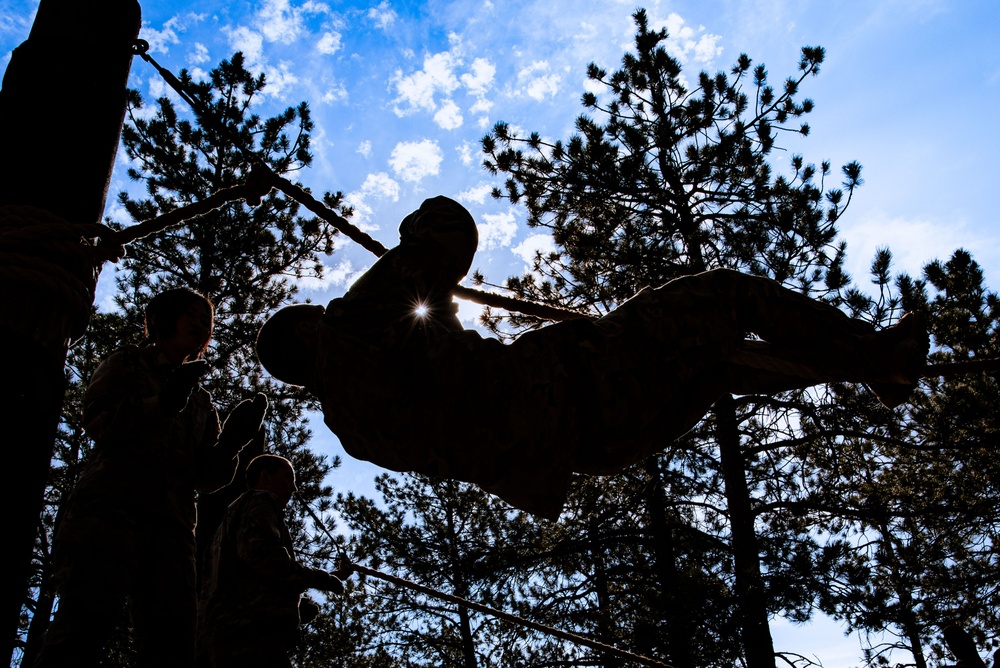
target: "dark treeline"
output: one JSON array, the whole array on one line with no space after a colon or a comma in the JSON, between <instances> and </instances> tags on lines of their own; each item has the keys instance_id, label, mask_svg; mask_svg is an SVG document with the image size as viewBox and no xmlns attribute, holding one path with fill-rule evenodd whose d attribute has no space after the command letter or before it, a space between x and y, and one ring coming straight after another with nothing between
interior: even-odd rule
<instances>
[{"instance_id":1,"label":"dark treeline","mask_svg":"<svg viewBox=\"0 0 1000 668\"><path fill-rule=\"evenodd\" d=\"M759 668L813 663L773 645L769 622L777 615L800 623L824 612L869 640L868 665L947 666L959 660L945 640L959 629L985 658L998 646L996 533L1000 525L996 447L1000 396L995 375L978 374L925 379L909 403L890 412L862 386L833 384L780 395L726 397L693 431L618 477L577 479L559 522L536 520L465 484L407 475L379 477L377 500L334 492L322 482L336 463L309 451L308 397L263 376L252 353L253 334L267 313L295 298L294 278L317 272L336 231L274 192L256 207L237 202L131 247L117 274L116 313L95 315L88 335L73 348L67 370L70 383L36 554L36 574L19 631L25 667L54 605L48 575L50 539L60 508L91 445L80 427L80 396L94 367L111 349L138 336L143 304L162 287L184 285L204 291L219 309L208 384L223 412L258 389L271 397L266 449L291 457L299 472L301 496L325 522L325 528L293 503L291 523L301 557L329 569L342 554L374 569L681 668L742 665ZM837 169L793 155L788 169L771 165L772 155L793 137L807 135L812 101L800 95L825 59L822 47L804 47L796 73L774 85L764 67L743 54L728 72L684 74L639 10L634 47L612 73L591 65L588 74L603 92L584 94L574 135L554 142L500 123L482 140L485 169L499 179L494 195L526 208L529 225L549 230L558 250L537 256L529 273L507 278L504 286L519 298L603 314L641 288L722 266L770 277L884 327L909 310L926 314L932 336L932 362L976 360L1000 355L998 298L967 251L929 262L920 276L894 275L889 248L872 258L870 290L860 290L844 269L846 247L836 227L862 183L860 163ZM324 612L304 632L294 660L301 668L328 666L596 666L622 668L640 664L381 581L354 576L344 597L321 601ZM200 84L181 76L208 104L213 123L183 121L167 97L156 101L155 114L130 114L122 137L134 180L146 184L145 198L119 197L131 217L141 221L243 181L253 158L288 176L309 165L310 114L305 103L267 120L252 114L255 97L267 84L235 54ZM533 318L486 309L482 322L501 338L544 324ZM108 666L132 666L128 620L125 613ZM204 532L233 489L201 499ZM339 194L326 194L325 202L346 216ZM130 110L147 104L133 93Z\"/></svg>"}]
</instances>

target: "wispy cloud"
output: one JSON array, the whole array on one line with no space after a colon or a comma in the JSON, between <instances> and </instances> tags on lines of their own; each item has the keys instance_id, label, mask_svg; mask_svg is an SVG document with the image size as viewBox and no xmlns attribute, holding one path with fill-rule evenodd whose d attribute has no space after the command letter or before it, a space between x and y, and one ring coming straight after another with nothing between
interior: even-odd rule
<instances>
[{"instance_id":1,"label":"wispy cloud","mask_svg":"<svg viewBox=\"0 0 1000 668\"><path fill-rule=\"evenodd\" d=\"M181 35L201 22L205 19L205 15L190 12L172 17L164 23L162 29L155 29L148 22L144 22L140 31L140 38L148 42L150 53L168 53L171 45L181 45Z\"/></svg>"},{"instance_id":2,"label":"wispy cloud","mask_svg":"<svg viewBox=\"0 0 1000 668\"><path fill-rule=\"evenodd\" d=\"M545 254L555 252L557 248L550 234L537 233L531 235L519 244L510 249L515 255L523 260L527 266L530 266L537 253Z\"/></svg>"},{"instance_id":3,"label":"wispy cloud","mask_svg":"<svg viewBox=\"0 0 1000 668\"><path fill-rule=\"evenodd\" d=\"M347 288L364 270L356 270L350 260L343 260L334 266L322 265L319 276L308 276L300 278L295 282L298 288L312 292L324 293L333 288Z\"/></svg>"},{"instance_id":4,"label":"wispy cloud","mask_svg":"<svg viewBox=\"0 0 1000 668\"><path fill-rule=\"evenodd\" d=\"M435 175L439 173L443 155L438 143L432 140L424 140L415 142L399 142L392 151L389 163L395 174L404 181L419 182L427 176Z\"/></svg>"},{"instance_id":5,"label":"wispy cloud","mask_svg":"<svg viewBox=\"0 0 1000 668\"><path fill-rule=\"evenodd\" d=\"M327 31L322 34L316 44L316 48L319 53L326 55L332 55L341 50L342 35L338 32L334 31Z\"/></svg>"},{"instance_id":6,"label":"wispy cloud","mask_svg":"<svg viewBox=\"0 0 1000 668\"><path fill-rule=\"evenodd\" d=\"M354 208L355 214L352 222L361 229L372 230L378 229L378 225L371 222L373 217L373 210L372 201L385 200L395 202L399 200L400 188L398 182L384 172L369 173L358 190L348 193L345 197L345 203Z\"/></svg>"},{"instance_id":7,"label":"wispy cloud","mask_svg":"<svg viewBox=\"0 0 1000 668\"><path fill-rule=\"evenodd\" d=\"M517 74L517 81L520 93L540 102L546 98L555 96L559 89L562 78L559 74L552 72L548 61L543 60L533 62L528 66L521 69Z\"/></svg>"},{"instance_id":8,"label":"wispy cloud","mask_svg":"<svg viewBox=\"0 0 1000 668\"><path fill-rule=\"evenodd\" d=\"M398 16L395 11L391 9L391 5L387 0L383 0L378 6L369 9L367 15L368 19L379 29L386 30L390 28L395 22Z\"/></svg>"},{"instance_id":9,"label":"wispy cloud","mask_svg":"<svg viewBox=\"0 0 1000 668\"><path fill-rule=\"evenodd\" d=\"M484 214L478 224L479 236L479 248L484 251L509 246L517 232L518 224L513 211L509 210L505 212L493 214Z\"/></svg>"}]
</instances>

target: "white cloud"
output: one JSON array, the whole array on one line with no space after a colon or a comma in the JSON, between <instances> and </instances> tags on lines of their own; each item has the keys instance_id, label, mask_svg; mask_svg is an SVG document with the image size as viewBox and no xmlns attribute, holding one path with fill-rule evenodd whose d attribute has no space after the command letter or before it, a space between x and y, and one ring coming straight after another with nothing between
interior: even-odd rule
<instances>
[{"instance_id":1,"label":"white cloud","mask_svg":"<svg viewBox=\"0 0 1000 668\"><path fill-rule=\"evenodd\" d=\"M468 109L472 113L482 113L489 112L493 106L492 102L484 98L480 98Z\"/></svg>"},{"instance_id":2,"label":"white cloud","mask_svg":"<svg viewBox=\"0 0 1000 668\"><path fill-rule=\"evenodd\" d=\"M349 193L345 196L345 203L354 208L354 215L351 221L360 228L369 231L378 229L377 224L369 224L374 212L369 202L373 200L383 200L387 199L394 202L398 201L400 188L397 182L384 172L367 175L361 187L356 191Z\"/></svg>"},{"instance_id":3,"label":"white cloud","mask_svg":"<svg viewBox=\"0 0 1000 668\"><path fill-rule=\"evenodd\" d=\"M470 203L483 204L490 195L493 185L486 183L481 183L458 194L456 198L459 202Z\"/></svg>"},{"instance_id":4,"label":"white cloud","mask_svg":"<svg viewBox=\"0 0 1000 668\"><path fill-rule=\"evenodd\" d=\"M693 62L705 66L711 66L715 58L721 55L723 50L719 45L722 36L705 32L705 28L701 26L694 28L688 25L683 17L675 13L671 13L664 19L651 21L651 26L667 28L668 39L665 45L668 51L675 57L683 63Z\"/></svg>"},{"instance_id":5,"label":"white cloud","mask_svg":"<svg viewBox=\"0 0 1000 668\"><path fill-rule=\"evenodd\" d=\"M329 104L345 100L349 97L347 89L340 83L336 83L327 89L323 94L320 99L323 103Z\"/></svg>"},{"instance_id":6,"label":"white cloud","mask_svg":"<svg viewBox=\"0 0 1000 668\"><path fill-rule=\"evenodd\" d=\"M331 288L345 288L354 282L360 274L364 272L367 268L356 270L350 260L344 259L335 266L322 265L320 276L309 276L298 279L295 284L301 289L316 292L323 292Z\"/></svg>"},{"instance_id":7,"label":"white cloud","mask_svg":"<svg viewBox=\"0 0 1000 668\"><path fill-rule=\"evenodd\" d=\"M550 235L538 233L530 236L519 244L511 249L511 250L527 264L531 264L537 251L546 254L556 251L556 246Z\"/></svg>"},{"instance_id":8,"label":"white cloud","mask_svg":"<svg viewBox=\"0 0 1000 668\"><path fill-rule=\"evenodd\" d=\"M226 34L229 45L232 50L242 52L250 66L255 66L262 62L263 50L263 36L259 33L241 25L234 28L226 27L222 30Z\"/></svg>"},{"instance_id":9,"label":"white cloud","mask_svg":"<svg viewBox=\"0 0 1000 668\"><path fill-rule=\"evenodd\" d=\"M204 63L209 60L208 49L203 43L196 42L187 56L187 62L192 65L196 65Z\"/></svg>"},{"instance_id":10,"label":"white cloud","mask_svg":"<svg viewBox=\"0 0 1000 668\"><path fill-rule=\"evenodd\" d=\"M996 240L985 237L962 217L945 221L934 217L918 217L896 216L881 212L874 212L842 225L842 236L848 240L848 271L859 285L868 286L870 264L879 248L889 248L892 252L894 273L905 272L919 277L925 263L932 259L947 260L956 249L963 248L971 251L978 261L997 256Z\"/></svg>"},{"instance_id":11,"label":"white cloud","mask_svg":"<svg viewBox=\"0 0 1000 668\"><path fill-rule=\"evenodd\" d=\"M316 45L317 50L322 54L327 55L332 55L341 49L341 33L334 31L332 32L324 32L320 39Z\"/></svg>"},{"instance_id":12,"label":"white cloud","mask_svg":"<svg viewBox=\"0 0 1000 668\"><path fill-rule=\"evenodd\" d=\"M326 4L309 0L298 6L293 7L288 0L264 0L258 11L250 20L250 27L243 25L227 26L222 29L232 49L243 51L249 65L259 67L265 62L263 48L264 42L273 43L292 44L301 39L306 30L305 19L309 16L330 13L329 8ZM332 44L326 45L332 48Z\"/></svg>"},{"instance_id":13,"label":"white cloud","mask_svg":"<svg viewBox=\"0 0 1000 668\"><path fill-rule=\"evenodd\" d=\"M432 111L438 107L433 98L436 93L451 94L459 85L459 81L453 72L455 60L451 52L441 52L436 54L425 56L423 69L408 76L403 76L399 70L393 79L398 96L396 102L404 102L406 107L400 108L397 103L395 110L397 115L402 116L420 109Z\"/></svg>"},{"instance_id":14,"label":"white cloud","mask_svg":"<svg viewBox=\"0 0 1000 668\"><path fill-rule=\"evenodd\" d=\"M406 181L419 182L425 177L438 174L443 157L441 150L437 143L432 140L424 140L417 142L401 142L396 145L391 154L389 164L398 177Z\"/></svg>"},{"instance_id":15,"label":"white cloud","mask_svg":"<svg viewBox=\"0 0 1000 668\"><path fill-rule=\"evenodd\" d=\"M288 0L265 0L254 18L253 24L268 42L277 42L288 44L295 42L303 30L303 12L301 8L292 8Z\"/></svg>"},{"instance_id":16,"label":"white cloud","mask_svg":"<svg viewBox=\"0 0 1000 668\"><path fill-rule=\"evenodd\" d=\"M391 8L388 0L384 0L376 7L370 8L367 15L370 20L380 29L386 30L395 22L397 15Z\"/></svg>"},{"instance_id":17,"label":"white cloud","mask_svg":"<svg viewBox=\"0 0 1000 668\"><path fill-rule=\"evenodd\" d=\"M483 58L476 58L473 62L470 68L470 72L463 74L461 77L462 84L468 89L471 94L478 96L484 95L488 90L493 82L496 71L496 67L487 60Z\"/></svg>"},{"instance_id":18,"label":"white cloud","mask_svg":"<svg viewBox=\"0 0 1000 668\"><path fill-rule=\"evenodd\" d=\"M371 141L365 140L360 143L356 151L358 153L362 155L367 158L371 157L372 147Z\"/></svg>"},{"instance_id":19,"label":"white cloud","mask_svg":"<svg viewBox=\"0 0 1000 668\"><path fill-rule=\"evenodd\" d=\"M144 23L139 36L148 42L150 53L169 53L169 45L182 43L178 33L185 33L189 27L193 27L205 19L205 15L190 12L186 14L173 16L164 23L161 30L153 29L149 23Z\"/></svg>"},{"instance_id":20,"label":"white cloud","mask_svg":"<svg viewBox=\"0 0 1000 668\"><path fill-rule=\"evenodd\" d=\"M265 67L265 73L267 85L260 94L280 98L282 94L288 88L296 84L300 81L293 71L294 64L283 60L277 67Z\"/></svg>"},{"instance_id":21,"label":"white cloud","mask_svg":"<svg viewBox=\"0 0 1000 668\"><path fill-rule=\"evenodd\" d=\"M477 224L479 232L479 250L489 250L510 245L517 231L517 221L512 211L495 214L486 214L482 216L482 222ZM538 236L545 236L551 239L548 235L534 235Z\"/></svg>"},{"instance_id":22,"label":"white cloud","mask_svg":"<svg viewBox=\"0 0 1000 668\"><path fill-rule=\"evenodd\" d=\"M562 76L550 72L550 67L548 61L535 61L531 65L520 70L517 75L517 80L524 93L537 101L541 101L548 97L553 97L558 91Z\"/></svg>"},{"instance_id":23,"label":"white cloud","mask_svg":"<svg viewBox=\"0 0 1000 668\"><path fill-rule=\"evenodd\" d=\"M465 323L471 328L476 328L479 324L479 319L483 310L483 306L473 301L465 299L458 299L454 301L458 306L458 311L457 316L461 322Z\"/></svg>"},{"instance_id":24,"label":"white cloud","mask_svg":"<svg viewBox=\"0 0 1000 668\"><path fill-rule=\"evenodd\" d=\"M187 107L187 104L172 87L167 84L159 75L149 77L148 82L149 100L144 100L144 105L143 109L133 112L135 116L142 118L151 118L155 115L156 105L150 104L150 100L156 100L162 97L167 97L176 105Z\"/></svg>"},{"instance_id":25,"label":"white cloud","mask_svg":"<svg viewBox=\"0 0 1000 668\"><path fill-rule=\"evenodd\" d=\"M478 144L470 141L463 141L456 149L459 154L459 158L463 165L470 166L475 159L475 155L478 150Z\"/></svg>"},{"instance_id":26,"label":"white cloud","mask_svg":"<svg viewBox=\"0 0 1000 668\"><path fill-rule=\"evenodd\" d=\"M387 174L384 172L380 172L373 174L368 174L359 191L366 196L375 196L393 201L398 201L400 191L399 184Z\"/></svg>"},{"instance_id":27,"label":"white cloud","mask_svg":"<svg viewBox=\"0 0 1000 668\"><path fill-rule=\"evenodd\" d=\"M452 100L446 100L435 114L433 119L438 126L446 130L452 130L461 126L464 120L460 109Z\"/></svg>"}]
</instances>

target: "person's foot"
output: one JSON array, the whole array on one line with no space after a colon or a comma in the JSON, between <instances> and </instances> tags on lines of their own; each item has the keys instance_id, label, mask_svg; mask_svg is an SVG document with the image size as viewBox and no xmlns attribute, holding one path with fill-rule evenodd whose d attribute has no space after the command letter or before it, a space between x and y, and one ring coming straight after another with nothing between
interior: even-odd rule
<instances>
[{"instance_id":1,"label":"person's foot","mask_svg":"<svg viewBox=\"0 0 1000 668\"><path fill-rule=\"evenodd\" d=\"M929 350L929 336L927 332L924 315L916 312L907 312L894 325L878 333L877 338L883 362L886 366L885 381L867 383L869 388L883 405L891 409L905 402L913 392L926 368L926 360Z\"/></svg>"}]
</instances>

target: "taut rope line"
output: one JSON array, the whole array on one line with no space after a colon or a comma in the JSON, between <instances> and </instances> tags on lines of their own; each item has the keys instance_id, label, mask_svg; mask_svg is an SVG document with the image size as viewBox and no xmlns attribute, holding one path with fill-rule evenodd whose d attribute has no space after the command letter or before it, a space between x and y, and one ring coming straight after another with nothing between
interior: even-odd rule
<instances>
[{"instance_id":1,"label":"taut rope line","mask_svg":"<svg viewBox=\"0 0 1000 668\"><path fill-rule=\"evenodd\" d=\"M400 586L519 625L557 637L563 640L632 661L656 668L673 668L671 665L646 656L640 655L573 633L545 625L453 595L389 574L349 561L344 553L340 552L341 565L347 565L355 571ZM323 522L308 503L299 498L299 503L316 524L330 539L335 547L336 541Z\"/></svg>"}]
</instances>

